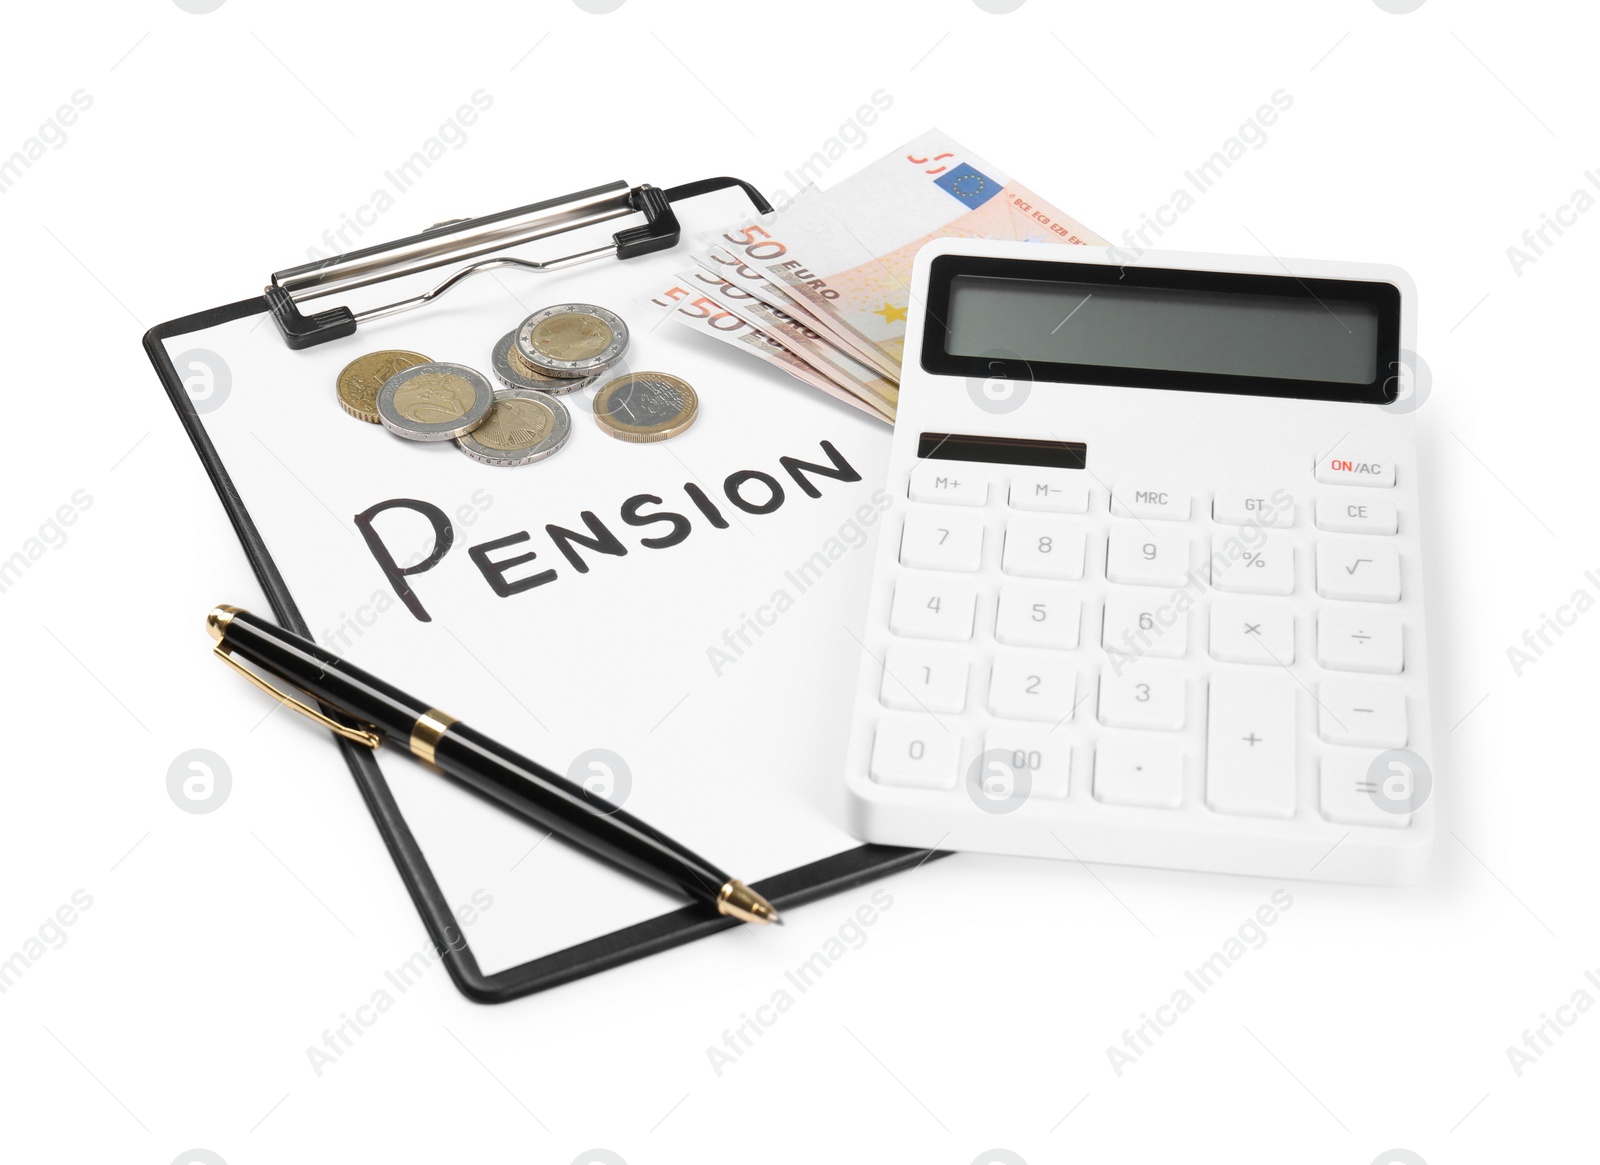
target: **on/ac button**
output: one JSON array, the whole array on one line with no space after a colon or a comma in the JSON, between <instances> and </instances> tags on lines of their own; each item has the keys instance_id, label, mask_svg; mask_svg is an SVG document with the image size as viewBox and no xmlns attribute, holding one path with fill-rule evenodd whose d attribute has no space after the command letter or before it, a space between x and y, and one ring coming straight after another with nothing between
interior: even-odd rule
<instances>
[{"instance_id":1,"label":"on/ac button","mask_svg":"<svg viewBox=\"0 0 1600 1165\"><path fill-rule=\"evenodd\" d=\"M1384 457L1369 457L1358 454L1348 455L1335 453L1327 455L1317 462L1315 470L1316 481L1327 484L1391 487L1395 484L1395 467L1392 461Z\"/></svg>"}]
</instances>

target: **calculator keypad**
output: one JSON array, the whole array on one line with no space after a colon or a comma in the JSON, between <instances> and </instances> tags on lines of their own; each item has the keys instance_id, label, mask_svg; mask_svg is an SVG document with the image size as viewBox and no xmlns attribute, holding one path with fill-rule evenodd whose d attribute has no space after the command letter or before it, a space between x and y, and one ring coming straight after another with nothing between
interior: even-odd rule
<instances>
[{"instance_id":1,"label":"calculator keypad","mask_svg":"<svg viewBox=\"0 0 1600 1165\"><path fill-rule=\"evenodd\" d=\"M1160 594L1149 589L1109 591L1105 601L1101 644L1108 652L1117 651L1130 655L1163 658L1181 658L1187 652L1188 614L1160 601Z\"/></svg>"},{"instance_id":2,"label":"calculator keypad","mask_svg":"<svg viewBox=\"0 0 1600 1165\"><path fill-rule=\"evenodd\" d=\"M1077 647L1080 639L1082 603L1080 599L1064 592L1063 588L1049 584L1017 581L1004 583L998 591L995 639L1005 645L1063 650Z\"/></svg>"},{"instance_id":3,"label":"calculator keypad","mask_svg":"<svg viewBox=\"0 0 1600 1165\"><path fill-rule=\"evenodd\" d=\"M900 536L869 771L874 782L947 796L970 778L990 797L1010 794L989 785L1026 775L1031 797L1157 813L1193 807L1230 817L1283 820L1308 811L1334 823L1404 828L1410 818L1375 807L1361 771L1376 749L1401 748L1412 740L1403 676L1408 634L1401 603L1407 569L1402 559L1392 460L1342 456L1321 461L1306 479L1195 493L1148 481L1116 482L1108 489L1082 473L924 460L911 471ZM1301 771L1313 772L1319 792L1308 807L1298 784ZM980 756L1007 758L993 775L967 770Z\"/></svg>"},{"instance_id":4,"label":"calculator keypad","mask_svg":"<svg viewBox=\"0 0 1600 1165\"><path fill-rule=\"evenodd\" d=\"M1012 476L1008 496L1010 506L1014 509L1076 514L1082 514L1088 511L1090 492L1087 483L1070 475L1035 472L1019 472Z\"/></svg>"},{"instance_id":5,"label":"calculator keypad","mask_svg":"<svg viewBox=\"0 0 1600 1165\"><path fill-rule=\"evenodd\" d=\"M965 709L969 664L964 656L950 649L910 643L894 643L886 653L880 699L885 706L909 711L922 710L932 713L960 713Z\"/></svg>"},{"instance_id":6,"label":"calculator keypad","mask_svg":"<svg viewBox=\"0 0 1600 1165\"><path fill-rule=\"evenodd\" d=\"M1398 552L1392 542L1329 538L1321 541L1317 547L1317 592L1322 598L1392 603L1400 600L1400 573Z\"/></svg>"},{"instance_id":7,"label":"calculator keypad","mask_svg":"<svg viewBox=\"0 0 1600 1165\"><path fill-rule=\"evenodd\" d=\"M1118 523L1110 531L1107 558L1107 577L1111 582L1132 585L1174 588L1182 585L1196 564L1195 543L1187 526L1176 525L1147 528L1139 525Z\"/></svg>"},{"instance_id":8,"label":"calculator keypad","mask_svg":"<svg viewBox=\"0 0 1600 1165\"><path fill-rule=\"evenodd\" d=\"M949 578L931 579L907 574L897 583L891 612L890 625L894 634L916 638L962 641L972 638L977 592L975 586Z\"/></svg>"},{"instance_id":9,"label":"calculator keypad","mask_svg":"<svg viewBox=\"0 0 1600 1165\"><path fill-rule=\"evenodd\" d=\"M985 527L979 514L967 512L920 509L908 514L903 529L899 561L905 566L921 569L972 572L979 569Z\"/></svg>"},{"instance_id":10,"label":"calculator keypad","mask_svg":"<svg viewBox=\"0 0 1600 1165\"><path fill-rule=\"evenodd\" d=\"M1225 662L1280 667L1293 663L1295 659L1295 623L1292 607L1267 600L1218 599L1213 603L1210 613L1210 654L1213 659Z\"/></svg>"},{"instance_id":11,"label":"calculator keypad","mask_svg":"<svg viewBox=\"0 0 1600 1165\"><path fill-rule=\"evenodd\" d=\"M1296 754L1296 685L1291 677L1279 671L1225 672L1213 676L1210 687L1207 745L1207 804L1221 813L1288 818L1295 812Z\"/></svg>"},{"instance_id":12,"label":"calculator keypad","mask_svg":"<svg viewBox=\"0 0 1600 1165\"><path fill-rule=\"evenodd\" d=\"M1082 578L1087 540L1087 527L1074 519L1027 513L1015 516L1006 524L1002 568L1006 574L1029 577L1063 580L1074 580Z\"/></svg>"},{"instance_id":13,"label":"calculator keypad","mask_svg":"<svg viewBox=\"0 0 1600 1165\"><path fill-rule=\"evenodd\" d=\"M1066 655L1042 654L1028 655L1001 653L994 658L991 673L988 706L990 712L999 718L1035 721L1059 724L1069 719L1074 710L1077 679L1074 661Z\"/></svg>"}]
</instances>

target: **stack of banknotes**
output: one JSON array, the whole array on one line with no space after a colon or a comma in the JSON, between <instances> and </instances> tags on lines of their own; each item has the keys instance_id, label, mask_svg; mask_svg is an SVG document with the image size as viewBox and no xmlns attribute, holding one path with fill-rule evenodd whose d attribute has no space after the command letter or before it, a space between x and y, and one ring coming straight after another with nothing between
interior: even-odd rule
<instances>
[{"instance_id":1,"label":"stack of banknotes","mask_svg":"<svg viewBox=\"0 0 1600 1165\"><path fill-rule=\"evenodd\" d=\"M671 286L648 291L642 298L681 324L741 348L818 389L890 424L894 421L907 318L920 307L911 302L911 269L917 250L933 239L951 237L1103 245L1105 240L937 130L931 130L826 190L807 187L774 211L698 237L691 268L678 274Z\"/></svg>"}]
</instances>

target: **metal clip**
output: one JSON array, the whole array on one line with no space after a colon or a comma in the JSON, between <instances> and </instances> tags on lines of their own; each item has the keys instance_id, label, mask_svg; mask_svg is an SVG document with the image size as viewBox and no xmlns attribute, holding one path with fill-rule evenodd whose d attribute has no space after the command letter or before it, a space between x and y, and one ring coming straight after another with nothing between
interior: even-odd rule
<instances>
[{"instance_id":1,"label":"metal clip","mask_svg":"<svg viewBox=\"0 0 1600 1165\"><path fill-rule=\"evenodd\" d=\"M244 666L219 642L214 647L214 654L254 685L289 707L301 713L320 725L346 739L376 750L381 743L381 737L374 727L366 725L347 725L334 720L315 708L280 691L264 679Z\"/></svg>"},{"instance_id":2,"label":"metal clip","mask_svg":"<svg viewBox=\"0 0 1600 1165\"><path fill-rule=\"evenodd\" d=\"M497 267L517 267L541 274L605 257L626 259L676 246L681 232L672 202L735 186L743 191L760 214L773 210L757 189L739 178L717 177L663 189L646 184L633 187L621 180L491 215L442 221L419 234L274 272L263 296L288 346L298 350L353 334L360 323L428 304L472 273ZM342 305L306 315L301 308L315 299L474 259L424 293L357 312ZM610 243L543 260L516 258L499 252L636 213L644 214L644 223L615 232Z\"/></svg>"}]
</instances>

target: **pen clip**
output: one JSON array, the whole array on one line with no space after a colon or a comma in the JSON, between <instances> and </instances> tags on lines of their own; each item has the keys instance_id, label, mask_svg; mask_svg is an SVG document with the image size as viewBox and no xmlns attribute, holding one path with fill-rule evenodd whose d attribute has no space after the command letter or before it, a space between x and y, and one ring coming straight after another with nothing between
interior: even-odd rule
<instances>
[{"instance_id":1,"label":"pen clip","mask_svg":"<svg viewBox=\"0 0 1600 1165\"><path fill-rule=\"evenodd\" d=\"M214 654L254 685L283 703L344 738L376 750L381 742L381 737L372 727L363 725L347 725L334 720L315 708L280 691L264 679L244 666L219 642L214 647Z\"/></svg>"}]
</instances>

